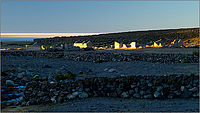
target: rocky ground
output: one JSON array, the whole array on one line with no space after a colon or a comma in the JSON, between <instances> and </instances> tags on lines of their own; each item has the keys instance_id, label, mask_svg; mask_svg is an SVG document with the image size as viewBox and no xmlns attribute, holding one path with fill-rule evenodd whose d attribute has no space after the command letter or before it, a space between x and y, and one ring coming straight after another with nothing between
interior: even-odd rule
<instances>
[{"instance_id":1,"label":"rocky ground","mask_svg":"<svg viewBox=\"0 0 200 113\"><path fill-rule=\"evenodd\" d=\"M2 72L5 72L1 79L2 79L1 85L2 93L2 98L4 102L8 105L18 105L18 101L22 95L22 92L27 82L31 81L35 76L43 77L45 79L47 75L48 78L54 80L54 76L59 73L67 73L65 72L70 71L81 77L97 77L108 76L112 77L116 76L137 75L157 75L180 74L192 74L190 73L199 74L199 68L198 70L199 64L197 63L180 63L170 64L143 62L139 61L133 62L124 62L126 61L118 62L104 62L100 63L88 62L80 62L82 61L77 62L60 58L38 58L30 56L23 56L19 57L15 56L1 56L1 66ZM40 111L100 111L142 111L140 110L148 111L148 109L152 108L151 111L157 110L160 111L198 111L197 105L199 104L197 99L190 99L186 100L182 99L166 101L156 100L146 101L139 100L135 101L134 99L119 101L119 99L109 98L98 98L89 98L85 100L76 100L72 102L72 104L67 103L55 105L57 107L51 107L47 110L45 106L37 109ZM95 102L95 100L104 106L105 110L101 110ZM153 103L152 106L148 107L151 102ZM145 107L141 109L142 103ZM168 108L169 106L175 106L169 109ZM31 109L33 108L29 107L28 112ZM158 105L161 107L155 107ZM115 107L109 107L113 105ZM35 108L33 111L37 111ZM88 103L88 105L83 103ZM185 104L188 106L186 108ZM175 108L178 107L178 109Z\"/></svg>"},{"instance_id":2,"label":"rocky ground","mask_svg":"<svg viewBox=\"0 0 200 113\"><path fill-rule=\"evenodd\" d=\"M68 60L61 58L38 58L29 56L23 57L24 56L19 57L15 56L2 56L2 71L4 71L12 69L20 71L27 71L27 72L31 71L33 75L34 74L37 74L41 76L51 76L56 74L57 73L65 73L68 71L70 71L76 74L79 74L84 73L85 75L92 76L111 76L132 75L151 75L176 74L192 74L190 73L198 74L199 70L198 68L200 64L196 63L186 63L166 64L158 63L140 62L141 61L134 62L105 62L101 63L85 62L77 62Z\"/></svg>"}]
</instances>

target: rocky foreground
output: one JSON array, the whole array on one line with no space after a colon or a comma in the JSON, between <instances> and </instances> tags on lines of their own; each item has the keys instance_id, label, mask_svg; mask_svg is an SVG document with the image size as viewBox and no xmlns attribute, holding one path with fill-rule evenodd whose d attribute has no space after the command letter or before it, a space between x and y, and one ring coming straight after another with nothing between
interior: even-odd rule
<instances>
[{"instance_id":1,"label":"rocky foreground","mask_svg":"<svg viewBox=\"0 0 200 113\"><path fill-rule=\"evenodd\" d=\"M39 56L25 55L18 57L18 55L14 56L10 56L7 53L2 55L1 90L1 103L3 108L9 105L19 105L28 106L32 105L45 104L71 103L75 102L81 99L81 103L85 103L84 99L89 99L89 102L94 102L93 98L112 98L111 102L118 102L114 99L120 99L124 100L131 99L141 99L145 101L150 100L154 101L152 107L156 105L154 100L159 101L163 99L166 101L176 99L181 102L183 100L187 98L190 100L194 98L194 100L198 100L199 92L198 63L192 62L195 59L192 59L190 63L179 62L172 64L174 62L162 63L156 63L146 62L140 61L126 62L122 61L106 62L78 62L61 58L52 57L47 58ZM58 74L64 75L69 71L71 71L77 75L67 80L55 79ZM183 107L179 110L170 110L172 111L198 111L198 108L190 106L191 107ZM187 58L198 58L194 55L190 55L194 57L183 57L176 55L176 59ZM89 111L102 111L94 105L94 109ZM82 109L76 109L70 111L86 111ZM196 101L190 101L196 105L200 103ZM118 111L127 111L126 107L118 109L124 109ZM115 110L108 109L108 111L114 111L118 108L114 106ZM51 111L59 111L57 108ZM66 111L70 110L68 105L69 109L65 109ZM166 111L170 111L169 109L165 109ZM127 106L126 101L124 105ZM121 55L120 58L125 56ZM131 111L138 111L136 110L130 110Z\"/></svg>"},{"instance_id":2,"label":"rocky foreground","mask_svg":"<svg viewBox=\"0 0 200 113\"><path fill-rule=\"evenodd\" d=\"M129 62L141 61L155 63L199 63L199 58L198 53L196 54L171 54L145 53L132 53L128 54L118 53L111 53L101 52L99 53L93 52L86 54L69 54L69 52L60 51L58 52L39 51L3 51L2 54L4 56L29 56L38 57L57 58L64 58L70 60L76 61L93 62L97 63L108 62L120 62L124 61Z\"/></svg>"}]
</instances>

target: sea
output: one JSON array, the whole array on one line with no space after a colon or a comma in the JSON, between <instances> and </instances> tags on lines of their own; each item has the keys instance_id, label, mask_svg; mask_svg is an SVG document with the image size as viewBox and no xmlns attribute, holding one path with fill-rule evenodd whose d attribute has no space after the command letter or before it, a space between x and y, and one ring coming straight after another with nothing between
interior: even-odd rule
<instances>
[{"instance_id":1,"label":"sea","mask_svg":"<svg viewBox=\"0 0 200 113\"><path fill-rule=\"evenodd\" d=\"M13 38L9 37L1 37L1 42L5 42L18 41L34 41L32 40L36 39L36 37L34 38L30 37L32 38L28 37L22 37L24 38L20 37L11 37Z\"/></svg>"}]
</instances>

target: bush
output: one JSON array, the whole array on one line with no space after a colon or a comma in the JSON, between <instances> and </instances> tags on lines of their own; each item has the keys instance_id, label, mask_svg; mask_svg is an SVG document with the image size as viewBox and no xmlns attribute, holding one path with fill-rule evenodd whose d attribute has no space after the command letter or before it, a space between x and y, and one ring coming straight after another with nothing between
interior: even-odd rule
<instances>
[{"instance_id":1,"label":"bush","mask_svg":"<svg viewBox=\"0 0 200 113\"><path fill-rule=\"evenodd\" d=\"M187 59L185 59L181 62L184 63L189 63L189 60Z\"/></svg>"},{"instance_id":2,"label":"bush","mask_svg":"<svg viewBox=\"0 0 200 113\"><path fill-rule=\"evenodd\" d=\"M60 74L56 75L55 79L57 80L55 81L66 80L72 79L76 77L76 75L69 71L65 74Z\"/></svg>"},{"instance_id":3,"label":"bush","mask_svg":"<svg viewBox=\"0 0 200 113\"><path fill-rule=\"evenodd\" d=\"M199 51L193 51L193 55L198 56L199 56Z\"/></svg>"},{"instance_id":4,"label":"bush","mask_svg":"<svg viewBox=\"0 0 200 113\"><path fill-rule=\"evenodd\" d=\"M104 61L100 60L96 60L96 63L102 63Z\"/></svg>"}]
</instances>

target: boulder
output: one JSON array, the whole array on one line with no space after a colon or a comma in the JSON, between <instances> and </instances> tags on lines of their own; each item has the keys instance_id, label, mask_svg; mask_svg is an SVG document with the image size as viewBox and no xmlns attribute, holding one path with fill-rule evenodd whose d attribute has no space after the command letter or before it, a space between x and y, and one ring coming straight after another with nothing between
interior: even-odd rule
<instances>
[{"instance_id":1,"label":"boulder","mask_svg":"<svg viewBox=\"0 0 200 113\"><path fill-rule=\"evenodd\" d=\"M9 86L14 86L14 82L11 80L6 80L6 85Z\"/></svg>"},{"instance_id":2,"label":"boulder","mask_svg":"<svg viewBox=\"0 0 200 113\"><path fill-rule=\"evenodd\" d=\"M122 98L128 98L129 97L129 93L127 92L123 92L121 95Z\"/></svg>"},{"instance_id":3,"label":"boulder","mask_svg":"<svg viewBox=\"0 0 200 113\"><path fill-rule=\"evenodd\" d=\"M117 70L115 69L109 69L108 72L111 73L117 72Z\"/></svg>"},{"instance_id":4,"label":"boulder","mask_svg":"<svg viewBox=\"0 0 200 113\"><path fill-rule=\"evenodd\" d=\"M78 96L80 97L78 98L87 98L88 96L89 95L85 92L81 92Z\"/></svg>"}]
</instances>

